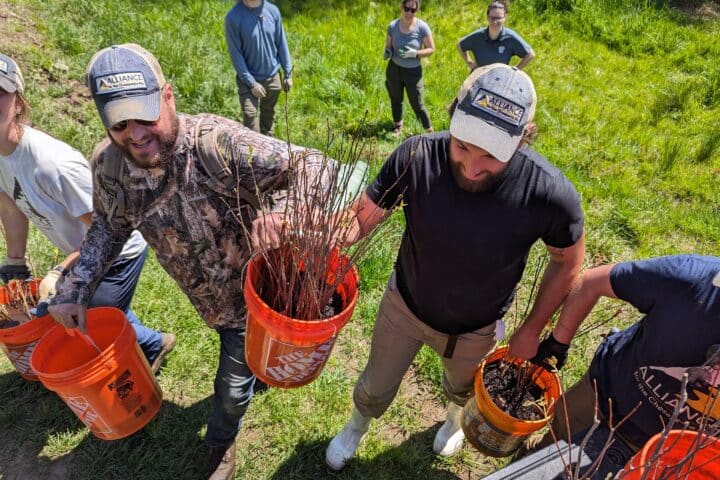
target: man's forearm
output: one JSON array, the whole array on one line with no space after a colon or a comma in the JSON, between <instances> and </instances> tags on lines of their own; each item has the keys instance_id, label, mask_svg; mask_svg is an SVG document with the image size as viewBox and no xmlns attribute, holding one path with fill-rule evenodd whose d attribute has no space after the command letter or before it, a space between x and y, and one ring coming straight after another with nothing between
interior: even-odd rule
<instances>
[{"instance_id":1,"label":"man's forearm","mask_svg":"<svg viewBox=\"0 0 720 480\"><path fill-rule=\"evenodd\" d=\"M113 230L104 218L96 216L81 245L79 257L52 301L52 304L73 303L84 305L88 304L98 284L122 250L125 243L133 230Z\"/></svg>"},{"instance_id":2,"label":"man's forearm","mask_svg":"<svg viewBox=\"0 0 720 480\"><path fill-rule=\"evenodd\" d=\"M25 255L29 229L29 221L7 194L0 192L0 220L2 224L4 234L7 248L6 253L8 257L15 258L23 258Z\"/></svg>"},{"instance_id":3,"label":"man's forearm","mask_svg":"<svg viewBox=\"0 0 720 480\"><path fill-rule=\"evenodd\" d=\"M570 344L583 320L587 317L600 297L582 289L582 281L578 281L572 288L565 301L558 321L553 331L553 335L558 342L565 344Z\"/></svg>"},{"instance_id":4,"label":"man's forearm","mask_svg":"<svg viewBox=\"0 0 720 480\"><path fill-rule=\"evenodd\" d=\"M524 323L524 326L539 335L552 316L557 310L572 288L573 283L577 281L580 267L572 264L562 264L558 262L551 261L546 268L532 309Z\"/></svg>"},{"instance_id":5,"label":"man's forearm","mask_svg":"<svg viewBox=\"0 0 720 480\"><path fill-rule=\"evenodd\" d=\"M570 343L579 327L590 313L600 297L617 298L612 288L610 280L610 273L614 264L594 268L585 272L573 287L563 305L558 322L552 333L558 341L566 344Z\"/></svg>"}]
</instances>

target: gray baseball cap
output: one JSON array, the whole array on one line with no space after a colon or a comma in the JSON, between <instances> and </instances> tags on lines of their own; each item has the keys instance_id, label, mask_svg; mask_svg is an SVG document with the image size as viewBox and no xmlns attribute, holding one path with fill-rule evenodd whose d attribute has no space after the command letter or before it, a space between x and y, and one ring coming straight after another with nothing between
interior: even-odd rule
<instances>
[{"instance_id":1,"label":"gray baseball cap","mask_svg":"<svg viewBox=\"0 0 720 480\"><path fill-rule=\"evenodd\" d=\"M16 62L11 58L3 54L0 54L0 87L7 92L12 93L16 92L20 93L24 93L24 82L22 74Z\"/></svg>"},{"instance_id":2,"label":"gray baseball cap","mask_svg":"<svg viewBox=\"0 0 720 480\"><path fill-rule=\"evenodd\" d=\"M150 52L135 44L122 44L105 48L94 55L87 68L86 79L100 116L105 127L109 128L122 121L131 120L156 121L160 115L161 91L166 82L158 61Z\"/></svg>"},{"instance_id":3,"label":"gray baseball cap","mask_svg":"<svg viewBox=\"0 0 720 480\"><path fill-rule=\"evenodd\" d=\"M508 162L518 147L523 137L525 127L534 117L537 100L533 83L529 76L519 69L503 64L497 63L478 68L472 72L464 82L457 96L458 103L451 120L450 131L451 135L462 141L480 147L502 162Z\"/></svg>"}]
</instances>

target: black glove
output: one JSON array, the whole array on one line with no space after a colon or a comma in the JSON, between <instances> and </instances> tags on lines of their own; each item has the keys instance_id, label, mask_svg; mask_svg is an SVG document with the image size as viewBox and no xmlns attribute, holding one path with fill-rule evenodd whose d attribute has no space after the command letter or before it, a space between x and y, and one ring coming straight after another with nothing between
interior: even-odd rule
<instances>
[{"instance_id":1,"label":"black glove","mask_svg":"<svg viewBox=\"0 0 720 480\"><path fill-rule=\"evenodd\" d=\"M3 283L7 283L12 280L16 279L23 280L29 280L32 276L29 266L25 258L18 259L5 257L5 260L0 265L0 279Z\"/></svg>"},{"instance_id":2,"label":"black glove","mask_svg":"<svg viewBox=\"0 0 720 480\"><path fill-rule=\"evenodd\" d=\"M529 360L537 365L542 367L549 371L559 370L563 367L567 360L569 345L558 342L551 333L550 335L539 344L537 355Z\"/></svg>"}]
</instances>

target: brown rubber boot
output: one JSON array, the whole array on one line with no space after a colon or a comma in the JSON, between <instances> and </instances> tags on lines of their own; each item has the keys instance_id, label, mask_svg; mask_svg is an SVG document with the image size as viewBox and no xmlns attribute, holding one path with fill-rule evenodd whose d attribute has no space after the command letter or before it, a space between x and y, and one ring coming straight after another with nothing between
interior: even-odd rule
<instances>
[{"instance_id":1,"label":"brown rubber boot","mask_svg":"<svg viewBox=\"0 0 720 480\"><path fill-rule=\"evenodd\" d=\"M229 480L233 478L236 470L236 443L234 440L228 447L209 447L207 471L208 480Z\"/></svg>"},{"instance_id":2,"label":"brown rubber boot","mask_svg":"<svg viewBox=\"0 0 720 480\"><path fill-rule=\"evenodd\" d=\"M157 375L162 365L165 356L173 350L176 344L176 336L171 333L161 333L162 340L161 349L151 365L151 369L153 374Z\"/></svg>"}]
</instances>

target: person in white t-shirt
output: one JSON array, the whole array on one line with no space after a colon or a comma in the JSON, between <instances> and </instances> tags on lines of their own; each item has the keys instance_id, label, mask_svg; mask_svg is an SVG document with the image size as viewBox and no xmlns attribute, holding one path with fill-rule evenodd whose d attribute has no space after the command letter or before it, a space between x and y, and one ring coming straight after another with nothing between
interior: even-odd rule
<instances>
[{"instance_id":1,"label":"person in white t-shirt","mask_svg":"<svg viewBox=\"0 0 720 480\"><path fill-rule=\"evenodd\" d=\"M6 245L6 257L0 265L0 280L7 282L12 279L26 279L32 276L25 254L30 222L50 240L66 257L44 277L39 286L39 298L45 300L52 296L79 256L79 248L92 218L92 178L89 164L81 153L64 143L26 124L28 113L28 104L24 94L24 81L17 63L9 57L0 53L0 220L3 227ZM166 354L174 348L176 340L174 334L158 332L144 326L129 307L146 258L147 244L139 232L135 231L125 245L120 257L114 262L99 284L89 306L112 306L123 310L135 330L138 342L156 374Z\"/></svg>"}]
</instances>

